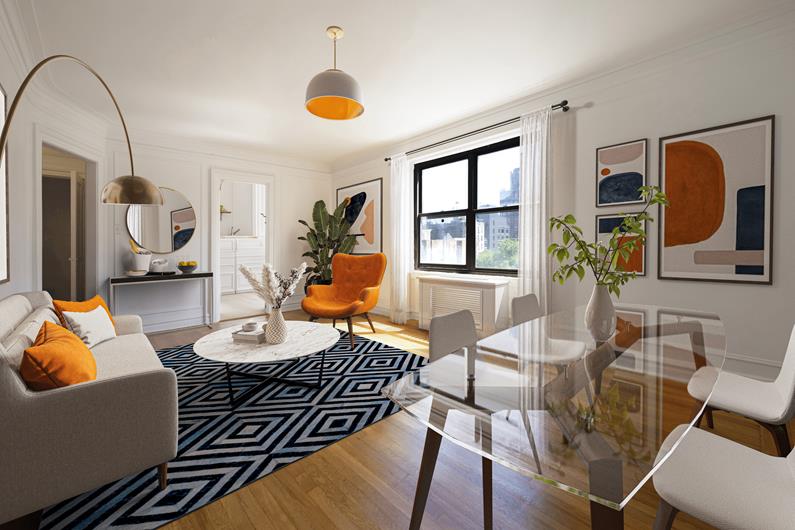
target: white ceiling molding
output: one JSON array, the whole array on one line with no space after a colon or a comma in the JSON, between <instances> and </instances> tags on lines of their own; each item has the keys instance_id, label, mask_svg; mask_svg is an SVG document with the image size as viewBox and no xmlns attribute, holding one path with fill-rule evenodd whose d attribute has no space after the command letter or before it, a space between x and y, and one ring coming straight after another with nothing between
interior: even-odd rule
<instances>
[{"instance_id":1,"label":"white ceiling molding","mask_svg":"<svg viewBox=\"0 0 795 530\"><path fill-rule=\"evenodd\" d=\"M148 131L315 161L337 167L370 152L442 130L441 126L530 99L537 99L553 87L567 86L653 58L794 8L789 0L670 0L662 3L615 0L569 4L545 0L507 0L468 10L459 10L456 0L406 0L397 11L387 0L285 3L256 0L194 0L114 2L103 0L16 0L30 7L21 22L43 54L70 51L99 69L116 91L135 137ZM326 64L324 26L341 23L351 38L340 42L347 70L368 88L368 112L353 122L327 123L304 112L303 91L310 77ZM56 64L51 75L55 87L83 106L102 114L109 113L80 76ZM475 38L460 28L477 28ZM387 29L401 27L399 36ZM382 17L388 7L391 19Z\"/></svg>"}]
</instances>

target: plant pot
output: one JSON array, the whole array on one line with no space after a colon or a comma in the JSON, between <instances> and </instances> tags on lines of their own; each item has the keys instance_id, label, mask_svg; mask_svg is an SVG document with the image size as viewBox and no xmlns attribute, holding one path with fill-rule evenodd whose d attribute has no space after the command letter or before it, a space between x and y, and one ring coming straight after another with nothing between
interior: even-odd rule
<instances>
[{"instance_id":1,"label":"plant pot","mask_svg":"<svg viewBox=\"0 0 795 530\"><path fill-rule=\"evenodd\" d=\"M281 310L274 308L272 311L267 323L265 330L265 339L268 344L280 344L285 342L287 338L287 326Z\"/></svg>"},{"instance_id":2,"label":"plant pot","mask_svg":"<svg viewBox=\"0 0 795 530\"><path fill-rule=\"evenodd\" d=\"M598 341L606 341L615 333L617 320L615 310L610 294L606 285L595 285L592 294L585 311L585 325L594 339Z\"/></svg>"}]
</instances>

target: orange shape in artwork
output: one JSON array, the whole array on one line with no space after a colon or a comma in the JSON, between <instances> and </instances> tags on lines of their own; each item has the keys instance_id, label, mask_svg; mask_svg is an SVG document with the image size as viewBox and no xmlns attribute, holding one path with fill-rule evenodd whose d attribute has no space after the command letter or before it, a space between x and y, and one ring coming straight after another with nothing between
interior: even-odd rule
<instances>
[{"instance_id":1,"label":"orange shape in artwork","mask_svg":"<svg viewBox=\"0 0 795 530\"><path fill-rule=\"evenodd\" d=\"M725 198L725 179L722 159L716 150L706 144L695 141L677 141L665 146L665 191L670 202L669 207L665 209L665 224L664 243L665 247L697 243L706 240L714 234L723 222Z\"/></svg>"},{"instance_id":2,"label":"orange shape in artwork","mask_svg":"<svg viewBox=\"0 0 795 530\"><path fill-rule=\"evenodd\" d=\"M371 245L375 242L374 223L374 203L371 199L363 209L364 219L361 226L361 230L364 238Z\"/></svg>"},{"instance_id":3,"label":"orange shape in artwork","mask_svg":"<svg viewBox=\"0 0 795 530\"><path fill-rule=\"evenodd\" d=\"M611 172L609 168L603 168L601 171L601 175L606 176L610 174Z\"/></svg>"},{"instance_id":4,"label":"orange shape in artwork","mask_svg":"<svg viewBox=\"0 0 795 530\"><path fill-rule=\"evenodd\" d=\"M624 260L622 257L618 257L616 264L616 270L627 272L643 273L643 245L641 245L631 253L628 260ZM625 236L619 239L619 245L623 244L624 241L630 241L636 238L636 236L629 237Z\"/></svg>"}]
</instances>

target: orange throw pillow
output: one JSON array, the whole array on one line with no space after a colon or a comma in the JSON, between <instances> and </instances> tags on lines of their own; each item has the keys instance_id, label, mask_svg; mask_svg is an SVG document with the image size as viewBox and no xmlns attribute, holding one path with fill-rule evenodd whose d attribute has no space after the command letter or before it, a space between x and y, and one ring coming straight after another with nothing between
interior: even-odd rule
<instances>
[{"instance_id":1,"label":"orange throw pillow","mask_svg":"<svg viewBox=\"0 0 795 530\"><path fill-rule=\"evenodd\" d=\"M35 390L47 390L71 385L96 379L96 363L92 353L81 339L70 331L49 321L45 321L41 328L33 345L25 350L20 367L20 373L28 388Z\"/></svg>"},{"instance_id":2,"label":"orange throw pillow","mask_svg":"<svg viewBox=\"0 0 795 530\"><path fill-rule=\"evenodd\" d=\"M64 312L89 312L100 306L104 308L115 328L115 323L108 307L105 301L100 295L97 295L88 300L80 302L70 301L54 300L53 305L60 320L63 327L70 329L62 314Z\"/></svg>"}]
</instances>

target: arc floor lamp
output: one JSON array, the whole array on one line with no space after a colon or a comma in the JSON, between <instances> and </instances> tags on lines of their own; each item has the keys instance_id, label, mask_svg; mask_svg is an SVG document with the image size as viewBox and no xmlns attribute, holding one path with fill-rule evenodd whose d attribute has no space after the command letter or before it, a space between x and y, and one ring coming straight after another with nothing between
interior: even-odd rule
<instances>
[{"instance_id":1,"label":"arc floor lamp","mask_svg":"<svg viewBox=\"0 0 795 530\"><path fill-rule=\"evenodd\" d=\"M127 127L122 112L116 99L106 82L93 68L83 61L73 56L60 54L47 57L34 66L24 79L17 92L12 102L0 136L0 157L4 156L9 129L22 96L33 77L48 63L59 60L66 60L74 62L80 65L90 72L102 85L110 97L116 109L122 125L128 150L130 162L130 175L116 177L105 185L101 194L101 202L106 204L127 205L131 204L152 205L163 205L163 198L159 188L149 180L143 177L135 175L133 155Z\"/></svg>"}]
</instances>

